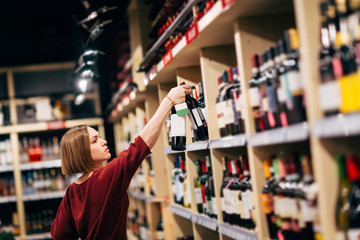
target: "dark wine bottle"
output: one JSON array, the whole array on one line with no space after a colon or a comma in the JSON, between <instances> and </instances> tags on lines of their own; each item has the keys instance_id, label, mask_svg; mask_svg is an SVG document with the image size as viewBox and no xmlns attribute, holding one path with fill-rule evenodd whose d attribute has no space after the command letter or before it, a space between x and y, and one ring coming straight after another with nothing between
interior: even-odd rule
<instances>
[{"instance_id":1,"label":"dark wine bottle","mask_svg":"<svg viewBox=\"0 0 360 240\"><path fill-rule=\"evenodd\" d=\"M259 67L259 56L257 55L253 55L252 58L252 70L253 76L250 80L249 83L249 90L250 102L252 109L252 113L255 123L255 128L256 132L260 132L264 127L261 127L261 123L260 102L260 95L258 85L259 87L259 80L260 76Z\"/></svg>"},{"instance_id":2,"label":"dark wine bottle","mask_svg":"<svg viewBox=\"0 0 360 240\"><path fill-rule=\"evenodd\" d=\"M187 149L186 148L186 132L185 119L185 115L181 116L178 116L175 107L173 106L171 110L171 130L170 128L171 134L171 149L179 151Z\"/></svg>"},{"instance_id":3,"label":"dark wine bottle","mask_svg":"<svg viewBox=\"0 0 360 240\"><path fill-rule=\"evenodd\" d=\"M351 155L347 158L346 165L348 176L349 181L350 179L351 185L351 191L349 197L349 201L350 207L349 211L348 216L349 229L347 233L348 240L354 240L359 239L360 235L360 169L358 163L358 159L354 156Z\"/></svg>"}]
</instances>

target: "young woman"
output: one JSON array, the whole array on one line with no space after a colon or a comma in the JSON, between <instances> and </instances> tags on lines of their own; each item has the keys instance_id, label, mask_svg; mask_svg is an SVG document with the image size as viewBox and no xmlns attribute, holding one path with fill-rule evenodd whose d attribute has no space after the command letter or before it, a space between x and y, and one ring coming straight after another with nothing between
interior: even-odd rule
<instances>
[{"instance_id":1,"label":"young woman","mask_svg":"<svg viewBox=\"0 0 360 240\"><path fill-rule=\"evenodd\" d=\"M191 93L190 85L185 85L173 88L163 100L154 115L128 149L122 152L114 159L104 167L101 167L103 162L109 159L111 155L106 145L106 140L102 139L97 131L90 127L83 125L72 128L65 133L61 141L62 166L61 166L63 174L69 174L82 173L84 174L67 188L66 193L60 205L55 219L52 224L51 230L51 234L54 240L63 239L98 239L102 240L113 239L127 239L126 232L126 222L129 203L127 192L131 179L145 157L149 155L160 134L160 132L169 113L173 105L181 103L185 101L185 95Z\"/></svg>"}]
</instances>

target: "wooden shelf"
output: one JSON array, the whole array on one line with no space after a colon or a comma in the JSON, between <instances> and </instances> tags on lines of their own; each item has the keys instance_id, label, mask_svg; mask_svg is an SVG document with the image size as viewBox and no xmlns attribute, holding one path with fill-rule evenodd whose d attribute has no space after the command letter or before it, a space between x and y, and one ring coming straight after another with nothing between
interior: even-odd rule
<instances>
[{"instance_id":1,"label":"wooden shelf","mask_svg":"<svg viewBox=\"0 0 360 240\"><path fill-rule=\"evenodd\" d=\"M50 122L51 123L59 123L57 128L53 128L51 127L49 128L49 122L40 122L36 123L21 124L8 126L4 127L0 127L0 134L21 133L31 132L46 131L51 130L62 129L71 128L78 125L85 124L92 126L102 125L103 123L103 119L101 118L87 118L83 119L70 120L62 121L54 121Z\"/></svg>"},{"instance_id":2,"label":"wooden shelf","mask_svg":"<svg viewBox=\"0 0 360 240\"><path fill-rule=\"evenodd\" d=\"M360 113L354 113L352 114L340 114L333 116L328 117L320 120L315 123L314 130L312 134L316 137L325 138L344 137L360 135Z\"/></svg>"},{"instance_id":3,"label":"wooden shelf","mask_svg":"<svg viewBox=\"0 0 360 240\"><path fill-rule=\"evenodd\" d=\"M13 165L7 165L3 166L0 166L0 173L3 172L10 172L14 170L14 169Z\"/></svg>"},{"instance_id":4,"label":"wooden shelf","mask_svg":"<svg viewBox=\"0 0 360 240\"><path fill-rule=\"evenodd\" d=\"M67 191L55 191L57 192L39 193L35 194L23 195L23 201L25 202L34 201L45 200L54 199L63 198L66 192Z\"/></svg>"},{"instance_id":5,"label":"wooden shelf","mask_svg":"<svg viewBox=\"0 0 360 240\"><path fill-rule=\"evenodd\" d=\"M36 234L26 235L26 240L35 240L48 239L52 239L50 231L49 233L44 233ZM16 237L14 238L17 240L24 240L24 238Z\"/></svg>"},{"instance_id":6,"label":"wooden shelf","mask_svg":"<svg viewBox=\"0 0 360 240\"><path fill-rule=\"evenodd\" d=\"M214 140L211 140L209 144L209 148L212 149L231 148L240 147L244 147L246 144L246 135L244 134L239 134L241 135L231 136L230 136Z\"/></svg>"},{"instance_id":7,"label":"wooden shelf","mask_svg":"<svg viewBox=\"0 0 360 240\"><path fill-rule=\"evenodd\" d=\"M192 214L190 209L187 209L179 205L174 205L174 204L170 206L170 211L174 214L186 219L191 220L191 218Z\"/></svg>"},{"instance_id":8,"label":"wooden shelf","mask_svg":"<svg viewBox=\"0 0 360 240\"><path fill-rule=\"evenodd\" d=\"M285 128L281 128L269 130L251 135L248 141L249 146L262 146L288 143L297 142L308 140L309 136L309 127L307 122L291 125Z\"/></svg>"},{"instance_id":9,"label":"wooden shelf","mask_svg":"<svg viewBox=\"0 0 360 240\"><path fill-rule=\"evenodd\" d=\"M129 195L130 195L135 198L141 200L148 202L151 201L155 201L156 198L153 196L148 196L143 193L139 192L133 191L128 190Z\"/></svg>"},{"instance_id":10,"label":"wooden shelf","mask_svg":"<svg viewBox=\"0 0 360 240\"><path fill-rule=\"evenodd\" d=\"M217 231L218 227L218 221L215 219L214 219L202 214L194 214L194 212L191 216L191 221L194 223L202 226L213 231Z\"/></svg>"},{"instance_id":11,"label":"wooden shelf","mask_svg":"<svg viewBox=\"0 0 360 240\"><path fill-rule=\"evenodd\" d=\"M110 114L109 121L111 122L115 122L120 120L120 119L131 111L132 111L141 103L145 101L146 97L146 92L137 92L136 95L136 97L132 100L120 110L118 109L117 115L114 117L113 118Z\"/></svg>"},{"instance_id":12,"label":"wooden shelf","mask_svg":"<svg viewBox=\"0 0 360 240\"><path fill-rule=\"evenodd\" d=\"M245 240L258 240L258 238L256 234L254 232L239 228L239 227L232 226L228 224L224 223L220 223L219 226L219 232L222 233L222 234L234 239Z\"/></svg>"},{"instance_id":13,"label":"wooden shelf","mask_svg":"<svg viewBox=\"0 0 360 240\"><path fill-rule=\"evenodd\" d=\"M15 202L14 203L17 201L16 196L7 196L5 197L0 197L0 204L9 203Z\"/></svg>"},{"instance_id":14,"label":"wooden shelf","mask_svg":"<svg viewBox=\"0 0 360 240\"><path fill-rule=\"evenodd\" d=\"M175 70L180 67L199 65L199 50L204 47L225 45L233 43L234 39L233 34L234 34L233 23L237 18L266 14L287 13L293 11L292 3L291 1L271 0L258 0L254 1L237 1L229 8L223 9L222 1L217 1L207 14L202 17L198 23L199 36L188 45L187 46L185 37L171 50L173 59L165 68L162 59L156 66L156 71L157 73L153 80L147 81L149 86L158 84L159 83L172 81L172 76L175 76Z\"/></svg>"},{"instance_id":15,"label":"wooden shelf","mask_svg":"<svg viewBox=\"0 0 360 240\"><path fill-rule=\"evenodd\" d=\"M20 169L21 171L34 170L41 169L56 168L60 168L61 166L61 159L58 159L54 160L50 160L38 162L34 162L22 164L20 164Z\"/></svg>"},{"instance_id":16,"label":"wooden shelf","mask_svg":"<svg viewBox=\"0 0 360 240\"><path fill-rule=\"evenodd\" d=\"M209 141L205 140L207 141L202 141L191 143L187 143L186 146L186 150L182 151L175 151L171 150L171 147L165 147L164 149L164 153L167 154L177 154L185 152L198 151L209 149Z\"/></svg>"}]
</instances>

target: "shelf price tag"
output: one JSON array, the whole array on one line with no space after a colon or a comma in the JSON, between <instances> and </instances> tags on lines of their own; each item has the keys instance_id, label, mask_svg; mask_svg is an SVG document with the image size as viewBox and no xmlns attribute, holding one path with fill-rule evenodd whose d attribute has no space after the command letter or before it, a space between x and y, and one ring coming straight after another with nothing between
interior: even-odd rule
<instances>
[{"instance_id":1,"label":"shelf price tag","mask_svg":"<svg viewBox=\"0 0 360 240\"><path fill-rule=\"evenodd\" d=\"M227 9L237 0L222 0L222 6L224 10L226 8Z\"/></svg>"},{"instance_id":2,"label":"shelf price tag","mask_svg":"<svg viewBox=\"0 0 360 240\"><path fill-rule=\"evenodd\" d=\"M50 130L62 129L66 128L65 121L61 120L59 121L55 121L47 122L47 129Z\"/></svg>"},{"instance_id":3,"label":"shelf price tag","mask_svg":"<svg viewBox=\"0 0 360 240\"><path fill-rule=\"evenodd\" d=\"M163 61L164 67L168 65L173 59L172 52L172 50L169 50L163 57Z\"/></svg>"},{"instance_id":4,"label":"shelf price tag","mask_svg":"<svg viewBox=\"0 0 360 240\"><path fill-rule=\"evenodd\" d=\"M188 46L193 40L194 40L198 37L199 33L198 28L198 24L196 21L191 28L187 31L185 35L186 37L186 42Z\"/></svg>"}]
</instances>

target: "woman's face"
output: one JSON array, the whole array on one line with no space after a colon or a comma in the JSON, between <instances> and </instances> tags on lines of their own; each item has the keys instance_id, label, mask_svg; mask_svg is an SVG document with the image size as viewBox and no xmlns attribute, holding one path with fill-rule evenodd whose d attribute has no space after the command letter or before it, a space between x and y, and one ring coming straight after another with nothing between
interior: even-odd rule
<instances>
[{"instance_id":1,"label":"woman's face","mask_svg":"<svg viewBox=\"0 0 360 240\"><path fill-rule=\"evenodd\" d=\"M109 159L111 156L111 155L107 146L107 141L101 138L100 137L98 132L94 129L90 127L88 127L89 138L90 142L90 147L91 155L94 161L100 164L105 161Z\"/></svg>"}]
</instances>

